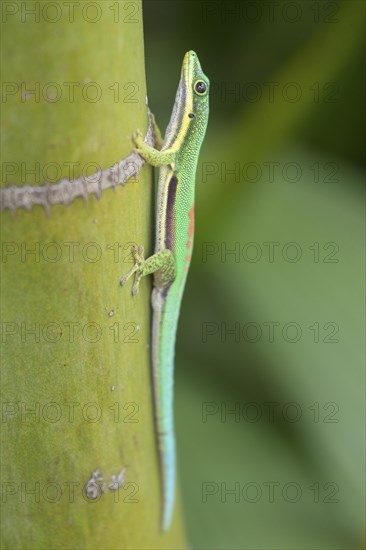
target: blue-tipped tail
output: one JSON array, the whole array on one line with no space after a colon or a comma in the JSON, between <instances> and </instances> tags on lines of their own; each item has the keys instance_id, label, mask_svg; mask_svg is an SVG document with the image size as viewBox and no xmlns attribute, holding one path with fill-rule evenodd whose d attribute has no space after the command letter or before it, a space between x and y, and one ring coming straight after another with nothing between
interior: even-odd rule
<instances>
[{"instance_id":1,"label":"blue-tipped tail","mask_svg":"<svg viewBox=\"0 0 366 550\"><path fill-rule=\"evenodd\" d=\"M168 433L161 436L160 445L161 443L161 451L162 487L163 496L162 509L162 522L161 527L163 531L167 531L170 527L172 520L174 510L176 475L176 458L175 439L173 433Z\"/></svg>"}]
</instances>

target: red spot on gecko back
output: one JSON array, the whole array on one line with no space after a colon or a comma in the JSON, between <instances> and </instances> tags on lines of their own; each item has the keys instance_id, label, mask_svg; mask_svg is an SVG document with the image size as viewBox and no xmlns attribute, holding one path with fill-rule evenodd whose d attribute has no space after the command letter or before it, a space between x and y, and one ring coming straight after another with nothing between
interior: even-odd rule
<instances>
[{"instance_id":1,"label":"red spot on gecko back","mask_svg":"<svg viewBox=\"0 0 366 550\"><path fill-rule=\"evenodd\" d=\"M189 217L188 238L186 245L188 249L192 247L193 238L194 232L194 204L193 204L190 210L188 215Z\"/></svg>"}]
</instances>

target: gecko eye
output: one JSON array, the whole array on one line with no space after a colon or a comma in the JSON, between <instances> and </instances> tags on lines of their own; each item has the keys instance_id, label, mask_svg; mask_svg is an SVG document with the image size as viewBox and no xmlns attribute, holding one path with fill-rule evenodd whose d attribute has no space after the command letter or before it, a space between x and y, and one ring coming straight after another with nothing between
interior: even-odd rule
<instances>
[{"instance_id":1,"label":"gecko eye","mask_svg":"<svg viewBox=\"0 0 366 550\"><path fill-rule=\"evenodd\" d=\"M201 80L200 80L196 82L194 88L195 92L200 95L204 95L207 91L207 87L205 82Z\"/></svg>"}]
</instances>

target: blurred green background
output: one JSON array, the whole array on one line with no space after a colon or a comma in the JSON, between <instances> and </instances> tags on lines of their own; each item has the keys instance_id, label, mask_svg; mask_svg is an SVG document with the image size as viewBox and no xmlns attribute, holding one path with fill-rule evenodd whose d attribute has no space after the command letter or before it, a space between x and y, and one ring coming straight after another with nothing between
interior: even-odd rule
<instances>
[{"instance_id":1,"label":"blurred green background","mask_svg":"<svg viewBox=\"0 0 366 550\"><path fill-rule=\"evenodd\" d=\"M194 48L211 83L210 122L199 162L197 184L195 252L184 300L177 345L176 380L176 416L180 478L188 533L193 548L359 549L364 547L364 451L365 445L364 402L364 191L365 3L360 1L336 2L204 2L152 0L143 3L148 100L163 130L169 120L184 52Z\"/></svg>"}]
</instances>

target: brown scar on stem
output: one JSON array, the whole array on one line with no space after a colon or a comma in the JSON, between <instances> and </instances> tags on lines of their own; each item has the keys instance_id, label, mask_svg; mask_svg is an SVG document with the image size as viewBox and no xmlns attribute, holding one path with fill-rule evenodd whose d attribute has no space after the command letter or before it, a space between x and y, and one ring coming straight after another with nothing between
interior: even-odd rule
<instances>
[{"instance_id":1,"label":"brown scar on stem","mask_svg":"<svg viewBox=\"0 0 366 550\"><path fill-rule=\"evenodd\" d=\"M110 482L107 484L104 480L104 478L98 467L92 474L90 478L85 484L85 490L86 494L89 499L94 500L102 494L107 492L108 490L112 492L116 491L124 485L126 474L126 468L122 467L118 474L112 474L110 477Z\"/></svg>"},{"instance_id":2,"label":"brown scar on stem","mask_svg":"<svg viewBox=\"0 0 366 550\"><path fill-rule=\"evenodd\" d=\"M138 174L146 161L133 151L129 155L112 166L86 177L82 176L73 180L63 179L54 185L47 182L41 186L33 186L26 184L22 186L12 185L0 188L0 211L11 210L14 214L19 208L29 211L35 206L42 206L47 216L51 215L51 206L58 204L68 205L78 198L87 199L89 195L95 195L99 201L104 191L111 187L115 189L117 185L125 185L129 179ZM152 113L148 110L149 125L144 142L153 147L155 143Z\"/></svg>"}]
</instances>

